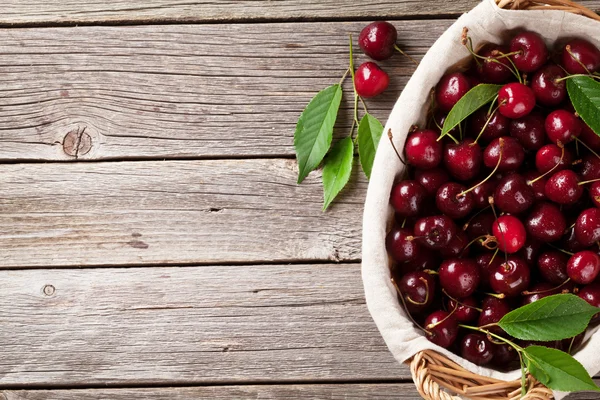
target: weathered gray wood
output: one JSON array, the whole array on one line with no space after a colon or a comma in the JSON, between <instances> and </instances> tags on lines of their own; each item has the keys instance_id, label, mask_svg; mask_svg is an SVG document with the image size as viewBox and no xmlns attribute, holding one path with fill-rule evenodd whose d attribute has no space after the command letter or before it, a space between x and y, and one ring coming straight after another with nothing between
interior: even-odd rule
<instances>
[{"instance_id":1,"label":"weathered gray wood","mask_svg":"<svg viewBox=\"0 0 600 400\"><path fill-rule=\"evenodd\" d=\"M3 353L0 368L0 386L31 384L40 385L75 385L172 383L278 382L285 381L403 379L408 378L408 369L395 361L380 337L365 306L359 265L354 264L219 266L175 268L56 269L0 271L2 294L0 298L0 347Z\"/></svg>"},{"instance_id":2,"label":"weathered gray wood","mask_svg":"<svg viewBox=\"0 0 600 400\"><path fill-rule=\"evenodd\" d=\"M344 23L330 23L187 25L12 29L0 29L0 160L50 160L196 157L215 156L293 156L293 134L297 118L307 103L319 90L339 81L348 65L348 32L358 34L364 22ZM400 37L399 43L418 59L451 22L447 20L433 21L404 21L396 23ZM391 86L385 96L368 101L371 112L385 121L401 89L415 68L405 57L398 55L381 64L391 74ZM338 136L347 135L351 124L352 92L349 78L345 86L344 113L340 118ZM356 64L365 59L357 48Z\"/></svg>"},{"instance_id":3,"label":"weathered gray wood","mask_svg":"<svg viewBox=\"0 0 600 400\"><path fill-rule=\"evenodd\" d=\"M0 169L0 267L107 265L133 265L165 263L213 263L315 260L347 261L360 259L362 207L367 183L357 164L354 168L355 174L347 190L326 214L322 212L322 189L319 172L313 172L302 185L296 185L297 173L295 160L277 159L257 159L253 160L228 160L29 164L2 165Z\"/></svg>"}]
</instances>

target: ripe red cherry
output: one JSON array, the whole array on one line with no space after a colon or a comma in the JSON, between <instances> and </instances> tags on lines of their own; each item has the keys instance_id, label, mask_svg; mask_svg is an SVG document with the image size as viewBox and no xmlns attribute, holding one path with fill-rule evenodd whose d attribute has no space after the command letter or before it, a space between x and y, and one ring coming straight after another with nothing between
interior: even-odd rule
<instances>
[{"instance_id":1,"label":"ripe red cherry","mask_svg":"<svg viewBox=\"0 0 600 400\"><path fill-rule=\"evenodd\" d=\"M587 247L592 245L600 240L600 209L594 207L585 210L581 212L576 221L574 229L575 236L577 240L582 246Z\"/></svg>"},{"instance_id":2,"label":"ripe red cherry","mask_svg":"<svg viewBox=\"0 0 600 400\"><path fill-rule=\"evenodd\" d=\"M470 90L471 86L467 78L462 73L459 72L443 75L436 87L435 93L437 106L444 112L449 112L462 96Z\"/></svg>"},{"instance_id":3,"label":"ripe red cherry","mask_svg":"<svg viewBox=\"0 0 600 400\"><path fill-rule=\"evenodd\" d=\"M504 215L499 217L494 223L492 229L498 243L498 248L502 251L512 254L520 250L526 242L526 231L520 220L511 215Z\"/></svg>"},{"instance_id":4,"label":"ripe red cherry","mask_svg":"<svg viewBox=\"0 0 600 400\"><path fill-rule=\"evenodd\" d=\"M577 239L575 234L575 230L574 226L568 230L565 234L560 242L560 248L568 251L573 253L584 250L588 246L583 246Z\"/></svg>"},{"instance_id":5,"label":"ripe red cherry","mask_svg":"<svg viewBox=\"0 0 600 400\"><path fill-rule=\"evenodd\" d=\"M573 254L567 264L567 273L570 279L576 283L585 285L594 281L600 272L600 256L592 251L586 250Z\"/></svg>"},{"instance_id":6,"label":"ripe red cherry","mask_svg":"<svg viewBox=\"0 0 600 400\"><path fill-rule=\"evenodd\" d=\"M416 241L412 239L413 234L410 229L394 227L389 232L386 237L386 248L391 257L398 262L405 262L414 260L419 255L420 251L419 247Z\"/></svg>"},{"instance_id":7,"label":"ripe red cherry","mask_svg":"<svg viewBox=\"0 0 600 400\"><path fill-rule=\"evenodd\" d=\"M475 261L468 259L450 259L442 262L438 272L441 287L447 292L449 296L456 298L462 298L470 296L476 290L480 280L479 269Z\"/></svg>"},{"instance_id":8,"label":"ripe red cherry","mask_svg":"<svg viewBox=\"0 0 600 400\"><path fill-rule=\"evenodd\" d=\"M474 201L471 193L470 192L463 194L467 189L465 186L455 182L450 182L442 185L438 190L436 196L436 203L438 210L454 219L459 219L468 215L474 209Z\"/></svg>"},{"instance_id":9,"label":"ripe red cherry","mask_svg":"<svg viewBox=\"0 0 600 400\"><path fill-rule=\"evenodd\" d=\"M494 253L485 252L475 257L475 261L478 266L480 274L480 289L489 289L489 276L491 275L491 271L495 270L504 260L501 256L494 257Z\"/></svg>"},{"instance_id":10,"label":"ripe red cherry","mask_svg":"<svg viewBox=\"0 0 600 400\"><path fill-rule=\"evenodd\" d=\"M526 219L525 225L528 233L530 236L544 243L553 242L559 240L566 228L566 221L564 216L558 207L548 202L541 202L534 207Z\"/></svg>"},{"instance_id":11,"label":"ripe red cherry","mask_svg":"<svg viewBox=\"0 0 600 400\"><path fill-rule=\"evenodd\" d=\"M589 187L590 197L592 201L596 207L600 207L600 181L596 181L596 182L591 183Z\"/></svg>"},{"instance_id":12,"label":"ripe red cherry","mask_svg":"<svg viewBox=\"0 0 600 400\"><path fill-rule=\"evenodd\" d=\"M419 243L431 249L440 249L447 246L456 234L457 228L453 220L444 215L439 215L422 218L416 221L414 228L414 235Z\"/></svg>"},{"instance_id":13,"label":"ripe red cherry","mask_svg":"<svg viewBox=\"0 0 600 400\"><path fill-rule=\"evenodd\" d=\"M422 271L416 271L405 274L397 283L399 289L404 298L404 302L408 311L412 313L419 313L424 311L431 306L435 297L435 281L431 275Z\"/></svg>"},{"instance_id":14,"label":"ripe red cherry","mask_svg":"<svg viewBox=\"0 0 600 400\"><path fill-rule=\"evenodd\" d=\"M592 284L585 286L579 290L578 295L581 298L586 301L591 305L595 307L600 307L600 283L592 283ZM596 317L599 315L597 313Z\"/></svg>"},{"instance_id":15,"label":"ripe red cherry","mask_svg":"<svg viewBox=\"0 0 600 400\"><path fill-rule=\"evenodd\" d=\"M506 314L512 310L506 301L490 296L487 297L482 300L482 311L478 320L478 326L484 326L496 323ZM494 326L489 328L488 329L492 332L498 334L503 334L504 331L498 326Z\"/></svg>"},{"instance_id":16,"label":"ripe red cherry","mask_svg":"<svg viewBox=\"0 0 600 400\"><path fill-rule=\"evenodd\" d=\"M487 234L492 234L492 225L495 220L494 215L490 212L486 212L475 215L471 220L467 227L467 233L470 240L474 239Z\"/></svg>"},{"instance_id":17,"label":"ripe red cherry","mask_svg":"<svg viewBox=\"0 0 600 400\"><path fill-rule=\"evenodd\" d=\"M516 35L510 42L510 52L520 52L512 55L511 58L517 68L521 71L530 73L535 71L541 67L546 61L548 57L548 51L543 39L536 33L528 31L524 31Z\"/></svg>"},{"instance_id":18,"label":"ripe red cherry","mask_svg":"<svg viewBox=\"0 0 600 400\"><path fill-rule=\"evenodd\" d=\"M493 195L497 183L490 179L486 181L482 182L474 182L471 186L476 186L471 191L474 202L475 207L480 209L488 206L489 202L488 198Z\"/></svg>"},{"instance_id":19,"label":"ripe red cherry","mask_svg":"<svg viewBox=\"0 0 600 400\"><path fill-rule=\"evenodd\" d=\"M550 141L557 144L560 143L565 144L569 142L580 135L582 129L582 125L578 118L572 113L566 110L555 110L546 117L545 124L545 130Z\"/></svg>"},{"instance_id":20,"label":"ripe red cherry","mask_svg":"<svg viewBox=\"0 0 600 400\"><path fill-rule=\"evenodd\" d=\"M428 340L444 348L450 347L456 339L458 335L458 324L455 318L445 311L440 310L432 313L425 319L425 327Z\"/></svg>"},{"instance_id":21,"label":"ripe red cherry","mask_svg":"<svg viewBox=\"0 0 600 400\"><path fill-rule=\"evenodd\" d=\"M477 72L482 81L497 84L506 82L513 77L509 64L505 57L501 58L496 58L508 53L509 49L505 46L491 44L487 44L478 51L478 55L486 58L484 61L477 64Z\"/></svg>"},{"instance_id":22,"label":"ripe red cherry","mask_svg":"<svg viewBox=\"0 0 600 400\"><path fill-rule=\"evenodd\" d=\"M568 169L554 173L547 181L545 187L545 194L548 199L559 204L574 204L580 199L583 193L583 187L578 184L579 180L576 173Z\"/></svg>"},{"instance_id":23,"label":"ripe red cherry","mask_svg":"<svg viewBox=\"0 0 600 400\"><path fill-rule=\"evenodd\" d=\"M571 165L573 158L569 150L564 149L564 155L561 161L561 157L563 150L555 144L548 144L539 149L536 154L535 160L536 168L540 174L544 174L554 168L553 172L556 172L567 168Z\"/></svg>"},{"instance_id":24,"label":"ripe red cherry","mask_svg":"<svg viewBox=\"0 0 600 400\"><path fill-rule=\"evenodd\" d=\"M561 291L559 289L555 289L553 285L547 282L541 282L532 286L528 291L531 294L524 295L522 302L522 305L526 305L534 302L543 298L552 295L557 294Z\"/></svg>"},{"instance_id":25,"label":"ripe red cherry","mask_svg":"<svg viewBox=\"0 0 600 400\"><path fill-rule=\"evenodd\" d=\"M480 312L478 308L479 305L477 300L472 296L461 299L458 304L454 299L448 299L447 306L447 310L451 312L453 311L453 315L457 321L462 323L477 320Z\"/></svg>"},{"instance_id":26,"label":"ripe red cherry","mask_svg":"<svg viewBox=\"0 0 600 400\"><path fill-rule=\"evenodd\" d=\"M561 63L564 68L571 74L583 74L596 72L600 67L600 52L596 46L586 40L580 39L573 39L565 45L562 52Z\"/></svg>"},{"instance_id":27,"label":"ripe red cherry","mask_svg":"<svg viewBox=\"0 0 600 400\"><path fill-rule=\"evenodd\" d=\"M396 267L398 271L400 276L410 272L419 271L429 269L433 270L438 268L440 263L439 256L435 252L429 251L422 251L420 247L415 258L411 260L397 264Z\"/></svg>"},{"instance_id":28,"label":"ripe red cherry","mask_svg":"<svg viewBox=\"0 0 600 400\"><path fill-rule=\"evenodd\" d=\"M534 92L529 87L519 83L514 82L504 85L498 92L499 112L506 117L512 119L524 117L532 111L535 106L536 100Z\"/></svg>"},{"instance_id":29,"label":"ripe red cherry","mask_svg":"<svg viewBox=\"0 0 600 400\"><path fill-rule=\"evenodd\" d=\"M501 344L494 344L494 355L492 360L492 364L497 368L503 370L508 371L516 369L519 367L519 357L517 351L511 346L505 343Z\"/></svg>"},{"instance_id":30,"label":"ripe red cherry","mask_svg":"<svg viewBox=\"0 0 600 400\"><path fill-rule=\"evenodd\" d=\"M545 144L546 140L545 127L544 128L545 118L540 112L532 111L531 113L524 117L510 121L510 135L518 140L523 147L528 150L538 150Z\"/></svg>"},{"instance_id":31,"label":"ripe red cherry","mask_svg":"<svg viewBox=\"0 0 600 400\"><path fill-rule=\"evenodd\" d=\"M546 200L545 191L545 185L547 181L546 177L541 175L538 171L533 170L523 173L523 176L527 183L532 189L534 193L535 201Z\"/></svg>"},{"instance_id":32,"label":"ripe red cherry","mask_svg":"<svg viewBox=\"0 0 600 400\"><path fill-rule=\"evenodd\" d=\"M473 179L479 172L482 160L482 154L481 149L478 144L474 144L473 139L467 138L458 144L452 143L447 144L444 150L443 158L444 166L449 173L455 178L462 181Z\"/></svg>"},{"instance_id":33,"label":"ripe red cherry","mask_svg":"<svg viewBox=\"0 0 600 400\"><path fill-rule=\"evenodd\" d=\"M583 157L581 164L581 168L579 173L582 179L586 181L600 178L600 159L594 155L588 154Z\"/></svg>"},{"instance_id":34,"label":"ripe red cherry","mask_svg":"<svg viewBox=\"0 0 600 400\"><path fill-rule=\"evenodd\" d=\"M545 106L552 107L559 105L566 97L567 93L565 81L560 81L558 80L567 76L559 66L552 64L548 64L537 72L534 75L531 83L531 87L539 103Z\"/></svg>"},{"instance_id":35,"label":"ripe red cherry","mask_svg":"<svg viewBox=\"0 0 600 400\"><path fill-rule=\"evenodd\" d=\"M550 283L556 285L560 285L568 279L568 276L566 271L569 258L566 254L555 250L551 250L545 252L540 255L537 261L538 269L543 278Z\"/></svg>"},{"instance_id":36,"label":"ripe red cherry","mask_svg":"<svg viewBox=\"0 0 600 400\"><path fill-rule=\"evenodd\" d=\"M503 262L499 267L495 269L490 277L490 284L492 288L496 293L503 294L508 297L518 296L520 293L528 288L530 280L530 271L525 261L519 257L512 255L508 257L508 261Z\"/></svg>"},{"instance_id":37,"label":"ripe red cherry","mask_svg":"<svg viewBox=\"0 0 600 400\"><path fill-rule=\"evenodd\" d=\"M390 198L390 202L396 213L404 217L416 216L420 215L423 209L424 201L427 196L427 193L424 187L416 181L412 180L404 180L397 183L393 186Z\"/></svg>"},{"instance_id":38,"label":"ripe red cherry","mask_svg":"<svg viewBox=\"0 0 600 400\"><path fill-rule=\"evenodd\" d=\"M483 160L485 166L491 169L495 168L498 163L499 158L500 159L500 163L498 167L498 171L503 172L517 170L521 165L525 157L525 153L523 148L515 138L511 137L503 137L492 140L491 142L485 149L483 153ZM501 146L501 141L504 144Z\"/></svg>"},{"instance_id":39,"label":"ripe red cherry","mask_svg":"<svg viewBox=\"0 0 600 400\"><path fill-rule=\"evenodd\" d=\"M500 180L496 188L494 195L494 202L500 210L508 213L515 214L523 212L533 205L534 201L534 194L532 188L527 183L524 177L517 173L510 173Z\"/></svg>"},{"instance_id":40,"label":"ripe red cherry","mask_svg":"<svg viewBox=\"0 0 600 400\"><path fill-rule=\"evenodd\" d=\"M471 362L477 365L486 365L491 361L494 355L492 343L488 341L485 334L479 333L469 333L462 339L461 346L461 356Z\"/></svg>"},{"instance_id":41,"label":"ripe red cherry","mask_svg":"<svg viewBox=\"0 0 600 400\"><path fill-rule=\"evenodd\" d=\"M464 248L469 242L468 238L465 232L461 230L458 230L455 235L447 246L440 249L440 254L444 259L458 257L464 257L468 256L470 248Z\"/></svg>"},{"instance_id":42,"label":"ripe red cherry","mask_svg":"<svg viewBox=\"0 0 600 400\"><path fill-rule=\"evenodd\" d=\"M366 55L375 60L380 61L391 57L394 53L394 46L397 40L397 31L395 27L388 22L382 21L375 21L363 28L359 35L358 42L360 47Z\"/></svg>"},{"instance_id":43,"label":"ripe red cherry","mask_svg":"<svg viewBox=\"0 0 600 400\"><path fill-rule=\"evenodd\" d=\"M426 191L428 195L435 195L439 187L450 180L448 173L442 168L435 168L428 170L423 170L419 169L415 170L415 180L421 184Z\"/></svg>"},{"instance_id":44,"label":"ripe red cherry","mask_svg":"<svg viewBox=\"0 0 600 400\"><path fill-rule=\"evenodd\" d=\"M485 142L489 142L494 139L508 134L509 124L509 120L498 112L494 112L491 116L488 114L488 110L484 107L474 113L470 119L470 125L471 135L475 137L483 130L483 132L479 139Z\"/></svg>"},{"instance_id":45,"label":"ripe red cherry","mask_svg":"<svg viewBox=\"0 0 600 400\"><path fill-rule=\"evenodd\" d=\"M528 265L533 265L536 261L539 254L542 248L542 243L536 239L529 237L527 240L520 253L521 257L526 261Z\"/></svg>"},{"instance_id":46,"label":"ripe red cherry","mask_svg":"<svg viewBox=\"0 0 600 400\"><path fill-rule=\"evenodd\" d=\"M600 151L600 136L596 135L595 133L587 124L583 123L582 126L582 130L580 135L580 139L591 148L596 152Z\"/></svg>"},{"instance_id":47,"label":"ripe red cherry","mask_svg":"<svg viewBox=\"0 0 600 400\"><path fill-rule=\"evenodd\" d=\"M387 88L389 84L389 77L387 73L381 69L378 65L373 62L365 62L359 66L355 73L355 77L354 81L356 90L359 96L366 98L374 97L384 92Z\"/></svg>"},{"instance_id":48,"label":"ripe red cherry","mask_svg":"<svg viewBox=\"0 0 600 400\"><path fill-rule=\"evenodd\" d=\"M442 160L443 150L442 142L437 142L438 134L432 130L419 130L409 135L406 141L405 148L406 157L408 163L418 168L426 170L434 168L438 166Z\"/></svg>"}]
</instances>

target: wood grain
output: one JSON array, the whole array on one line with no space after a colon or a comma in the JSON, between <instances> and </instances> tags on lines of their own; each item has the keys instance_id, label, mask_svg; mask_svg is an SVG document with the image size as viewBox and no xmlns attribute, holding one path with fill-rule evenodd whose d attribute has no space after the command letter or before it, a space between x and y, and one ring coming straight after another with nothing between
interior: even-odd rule
<instances>
[{"instance_id":1,"label":"wood grain","mask_svg":"<svg viewBox=\"0 0 600 400\"><path fill-rule=\"evenodd\" d=\"M294 156L293 134L298 116L311 98L320 90L339 81L348 65L348 33L358 34L364 22L186 25L13 29L0 29L0 122L0 160L72 160L154 158ZM398 22L399 44L418 59L451 22L447 20ZM385 121L401 89L415 68L405 57L398 55L381 64L391 74L391 85L386 96L368 101L370 112ZM348 134L351 118L352 92L350 80L346 80L343 112L338 122L338 137ZM356 55L357 64L366 58Z\"/></svg>"},{"instance_id":2,"label":"wood grain","mask_svg":"<svg viewBox=\"0 0 600 400\"><path fill-rule=\"evenodd\" d=\"M354 264L215 266L175 268L56 269L1 271L2 291L0 298L0 346L2 350L0 369L0 386L29 385L121 385L258 382L279 382L290 381L407 379L409 370L395 361L380 337L365 306L359 265Z\"/></svg>"}]
</instances>

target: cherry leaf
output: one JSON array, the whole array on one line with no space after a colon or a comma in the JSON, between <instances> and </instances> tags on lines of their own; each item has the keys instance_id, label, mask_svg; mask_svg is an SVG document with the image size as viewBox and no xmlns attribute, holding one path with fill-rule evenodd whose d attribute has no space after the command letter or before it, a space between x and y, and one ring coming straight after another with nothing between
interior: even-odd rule
<instances>
[{"instance_id":1,"label":"cherry leaf","mask_svg":"<svg viewBox=\"0 0 600 400\"><path fill-rule=\"evenodd\" d=\"M577 113L590 128L598 135L600 135L600 82L586 76L576 76L567 79L567 90L572 103Z\"/></svg>"},{"instance_id":2,"label":"cherry leaf","mask_svg":"<svg viewBox=\"0 0 600 400\"><path fill-rule=\"evenodd\" d=\"M479 84L471 89L465 94L460 99L449 112L443 124L441 136L445 135L470 115L486 104L492 101L497 95L502 85L486 84Z\"/></svg>"},{"instance_id":3,"label":"cherry leaf","mask_svg":"<svg viewBox=\"0 0 600 400\"><path fill-rule=\"evenodd\" d=\"M351 137L346 137L335 144L330 152L325 159L322 176L323 180L324 194L324 201L323 210L326 210L330 204L348 182L351 174L354 156L354 145Z\"/></svg>"},{"instance_id":4,"label":"cherry leaf","mask_svg":"<svg viewBox=\"0 0 600 400\"><path fill-rule=\"evenodd\" d=\"M359 157L362 168L368 178L370 178L374 159L376 152L383 130L383 126L379 120L373 116L367 113L363 117L360 122L358 128L358 133L357 137Z\"/></svg>"}]
</instances>

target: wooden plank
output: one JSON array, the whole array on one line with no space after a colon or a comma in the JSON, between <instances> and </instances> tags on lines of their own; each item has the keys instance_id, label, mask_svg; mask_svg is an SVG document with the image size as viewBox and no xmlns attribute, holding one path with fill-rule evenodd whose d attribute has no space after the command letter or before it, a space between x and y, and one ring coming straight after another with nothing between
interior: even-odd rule
<instances>
[{"instance_id":1,"label":"wooden plank","mask_svg":"<svg viewBox=\"0 0 600 400\"><path fill-rule=\"evenodd\" d=\"M259 382L338 380L408 379L408 370L394 360L378 333L365 305L359 264L323 264L319 265L284 265L129 268L101 269L54 269L1 271L3 294L0 298L0 345L3 354L0 366L0 386L29 385L121 385Z\"/></svg>"},{"instance_id":2,"label":"wooden plank","mask_svg":"<svg viewBox=\"0 0 600 400\"><path fill-rule=\"evenodd\" d=\"M358 33L365 23L331 23L187 25L13 29L0 29L0 122L0 160L54 160L198 157L293 156L293 136L296 120L307 103L318 91L340 80L348 63L348 32ZM397 23L401 45L418 59L451 22L447 20L432 21L403 21ZM381 65L392 75L390 88L385 96L368 101L371 112L385 121L401 89L414 69L414 65L399 54ZM338 136L347 135L351 123L352 93L351 85L348 79L345 86L344 113L340 118ZM364 60L364 56L357 56L357 63Z\"/></svg>"},{"instance_id":3,"label":"wooden plank","mask_svg":"<svg viewBox=\"0 0 600 400\"><path fill-rule=\"evenodd\" d=\"M360 259L362 208L367 182L355 163L355 173L347 192L326 213L322 213L322 189L319 172L314 173L301 185L296 185L297 173L295 160L277 159L258 159L254 160L223 160L87 163L27 164L3 165L0 169L2 192L0 196L0 267L117 265L254 262L286 262L304 260L356 261Z\"/></svg>"}]
</instances>

